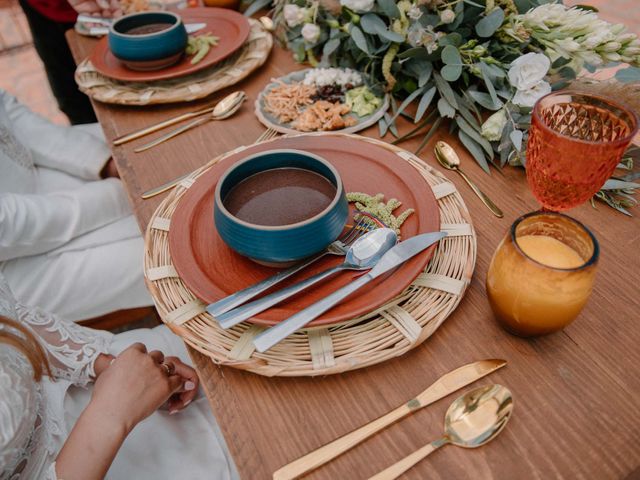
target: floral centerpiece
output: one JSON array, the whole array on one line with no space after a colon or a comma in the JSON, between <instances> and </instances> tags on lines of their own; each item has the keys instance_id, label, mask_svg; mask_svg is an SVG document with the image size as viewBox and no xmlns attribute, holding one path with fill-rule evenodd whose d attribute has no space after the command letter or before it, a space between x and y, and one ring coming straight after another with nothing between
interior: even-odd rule
<instances>
[{"instance_id":1,"label":"floral centerpiece","mask_svg":"<svg viewBox=\"0 0 640 480\"><path fill-rule=\"evenodd\" d=\"M621 25L614 25L600 19L591 7L568 7L550 0L275 0L275 22L283 39L298 61L314 65L349 67L364 72L379 89L389 91L400 103L379 123L382 137L389 131L397 137L395 143L419 134L424 134L421 150L445 119L450 119L451 128L481 167L488 173L490 164L497 166L526 164L525 152L531 109L537 99L553 90L567 86L581 72L621 62L628 64L628 68L616 74L621 81L640 81L640 40ZM599 198L622 211L634 201L626 193L640 185L624 180L615 183L616 188L600 192ZM416 124L414 129L403 137L398 136L394 121L401 115L409 118ZM255 0L253 8L263 6L270 0Z\"/></svg>"}]
</instances>

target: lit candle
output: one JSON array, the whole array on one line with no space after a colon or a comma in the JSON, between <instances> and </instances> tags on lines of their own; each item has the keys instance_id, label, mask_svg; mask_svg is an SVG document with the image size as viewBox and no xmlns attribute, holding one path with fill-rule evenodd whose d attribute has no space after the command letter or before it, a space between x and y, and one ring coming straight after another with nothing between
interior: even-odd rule
<instances>
[{"instance_id":1,"label":"lit candle","mask_svg":"<svg viewBox=\"0 0 640 480\"><path fill-rule=\"evenodd\" d=\"M594 282L597 253L596 241L583 226L566 216L552 213L536 213L516 222L496 251L490 265L486 282L488 298L497 319L510 332L523 336L532 336L546 334L562 329L576 318L588 299Z\"/></svg>"},{"instance_id":2,"label":"lit candle","mask_svg":"<svg viewBox=\"0 0 640 480\"><path fill-rule=\"evenodd\" d=\"M525 235L517 238L517 243L521 250L530 258L549 267L563 269L570 269L577 268L584 264L585 260L573 249L564 243L552 237L540 235Z\"/></svg>"}]
</instances>

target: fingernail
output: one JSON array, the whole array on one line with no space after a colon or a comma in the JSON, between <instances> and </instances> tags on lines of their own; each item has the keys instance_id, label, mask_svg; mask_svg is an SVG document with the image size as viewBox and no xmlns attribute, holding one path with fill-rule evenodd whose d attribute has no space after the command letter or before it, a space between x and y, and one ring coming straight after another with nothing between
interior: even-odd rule
<instances>
[{"instance_id":1,"label":"fingernail","mask_svg":"<svg viewBox=\"0 0 640 480\"><path fill-rule=\"evenodd\" d=\"M169 415L173 415L177 413L179 411L176 409L171 410L169 411Z\"/></svg>"},{"instance_id":2,"label":"fingernail","mask_svg":"<svg viewBox=\"0 0 640 480\"><path fill-rule=\"evenodd\" d=\"M194 389L195 389L195 383L190 381L186 381L184 385L184 390L186 391L190 391Z\"/></svg>"}]
</instances>

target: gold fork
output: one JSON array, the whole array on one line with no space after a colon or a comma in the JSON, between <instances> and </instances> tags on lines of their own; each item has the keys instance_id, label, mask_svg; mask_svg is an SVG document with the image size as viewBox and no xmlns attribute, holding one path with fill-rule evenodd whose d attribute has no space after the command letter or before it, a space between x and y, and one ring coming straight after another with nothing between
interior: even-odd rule
<instances>
[{"instance_id":1,"label":"gold fork","mask_svg":"<svg viewBox=\"0 0 640 480\"><path fill-rule=\"evenodd\" d=\"M151 189L145 192L140 196L144 199L151 198L159 194L169 190L194 173L197 170L194 170L157 187ZM268 128L255 140L253 144L261 143L261 142L270 140L278 136L278 132L272 128Z\"/></svg>"}]
</instances>

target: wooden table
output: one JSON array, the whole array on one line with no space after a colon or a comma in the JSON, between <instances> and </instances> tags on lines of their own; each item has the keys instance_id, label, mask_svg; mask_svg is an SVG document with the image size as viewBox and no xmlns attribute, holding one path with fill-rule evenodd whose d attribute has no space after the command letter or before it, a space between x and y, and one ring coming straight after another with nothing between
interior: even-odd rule
<instances>
[{"instance_id":1,"label":"wooden table","mask_svg":"<svg viewBox=\"0 0 640 480\"><path fill-rule=\"evenodd\" d=\"M495 382L509 386L515 398L515 413L508 427L491 445L474 451L447 446L407 473L405 478L457 479L576 478L603 479L640 478L640 317L638 300L640 217L627 218L600 204L596 210L586 204L570 214L592 228L601 244L599 274L591 299L577 321L561 333L528 341L508 334L495 323L487 301L484 280L493 251L515 217L538 208L521 169L509 168L488 176L459 148L466 173L505 211L505 219L496 219L455 173L446 172L466 199L478 236L478 257L474 278L460 306L429 340L405 356L374 367L322 378L268 378L216 365L197 352L191 354L242 479L266 479L282 465L375 418L413 397L445 372L477 359L506 358L509 365L473 386ZM240 145L252 143L264 129L252 114L253 100L269 79L299 68L288 53L276 47L264 68L236 87L246 91L250 99L237 116L220 124L213 122L142 154L133 154L133 143L112 151L142 231L163 196L142 201L140 193L198 167L214 157ZM409 417L309 475L313 479L364 479L441 435L445 410L456 396L451 396ZM175 106L132 108L93 104L108 139L221 98L228 90L205 101ZM94 41L69 33L68 38L77 61L90 53ZM432 154L435 137L421 156L438 169ZM408 142L402 146L413 152L418 142ZM371 128L364 135L377 136L377 128Z\"/></svg>"}]
</instances>

